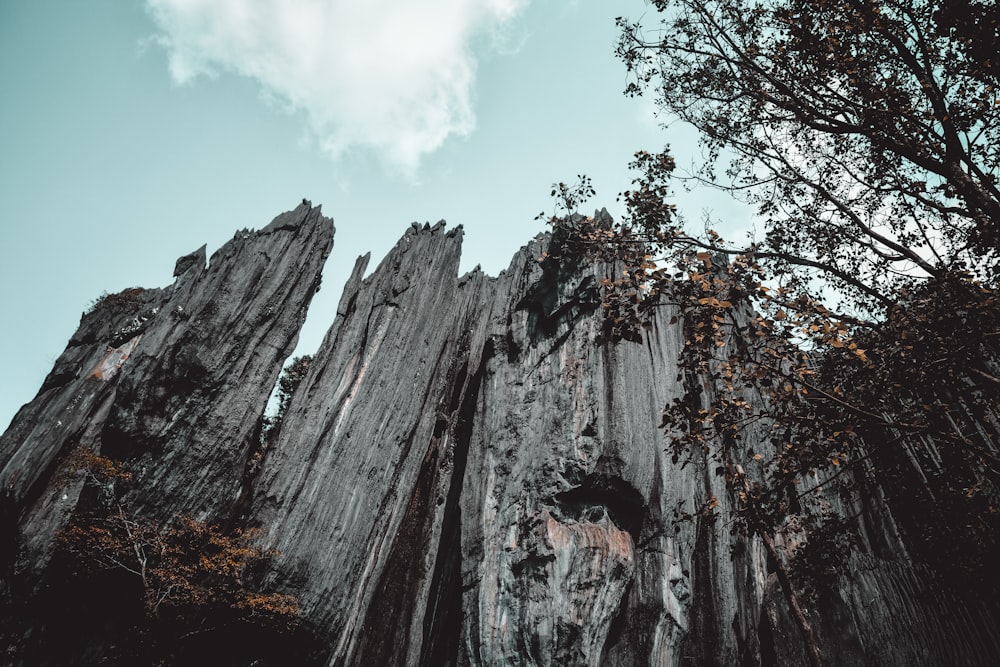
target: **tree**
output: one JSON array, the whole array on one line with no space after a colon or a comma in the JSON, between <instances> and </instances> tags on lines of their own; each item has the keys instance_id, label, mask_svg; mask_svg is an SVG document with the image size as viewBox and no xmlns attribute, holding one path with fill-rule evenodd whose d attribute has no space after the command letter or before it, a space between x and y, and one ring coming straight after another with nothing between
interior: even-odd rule
<instances>
[{"instance_id":1,"label":"tree","mask_svg":"<svg viewBox=\"0 0 1000 667\"><path fill-rule=\"evenodd\" d=\"M225 532L218 526L182 515L165 528L128 512L121 504L108 513L95 512L79 517L59 534L59 545L64 554L74 558L80 573L114 570L137 577L143 592L143 605L150 619L156 621L166 609L177 620L193 622L184 615L217 615L223 610L227 622L251 617L291 624L299 612L294 597L276 593L260 593L250 588L247 577L254 566L268 558L268 554L250 545L251 535L245 531Z\"/></svg>"},{"instance_id":2,"label":"tree","mask_svg":"<svg viewBox=\"0 0 1000 667\"><path fill-rule=\"evenodd\" d=\"M692 519L729 507L733 528L765 545L812 664L823 663L803 601L823 586L846 558L862 500L875 489L889 496L911 553L966 590L998 590L1000 582L991 564L1000 553L1000 267L998 262L1000 115L997 93L998 14L985 3L962 0L873 1L865 0L653 0L660 19L656 29L620 18L619 54L634 77L625 93L636 96L652 88L667 115L692 123L701 133L706 162L682 178L722 188L756 205L764 234L735 246L713 231L691 232L669 202L678 167L668 151L636 153L634 187L623 195L627 216L611 227L579 215L554 215L550 221L590 256L624 262L624 269L602 280L608 338L635 341L654 310L672 304L686 332L680 372L688 393L665 408L663 422L675 463L707 458L727 483L728 503L710 497ZM780 554L774 538L791 530L803 537L802 547Z\"/></svg>"},{"instance_id":3,"label":"tree","mask_svg":"<svg viewBox=\"0 0 1000 667\"><path fill-rule=\"evenodd\" d=\"M55 572L70 582L90 582L95 588L112 583L121 602L141 610L141 614L130 620L138 635L146 635L145 653L169 655L194 638L238 627L255 628L277 636L294 636L298 631L298 606L295 597L274 592L260 592L254 584L254 576L272 555L253 545L252 530L228 529L187 516L178 516L164 525L129 510L123 489L133 480L124 465L84 448L76 448L65 459L57 483L67 483L74 477L83 475L85 487L84 499L69 523L56 534ZM54 578L53 588L87 587L88 583L62 584Z\"/></svg>"},{"instance_id":4,"label":"tree","mask_svg":"<svg viewBox=\"0 0 1000 667\"><path fill-rule=\"evenodd\" d=\"M724 247L710 239L686 240L717 252L751 252L783 285L806 291L816 276L848 296L853 310L879 314L897 302L900 291L926 279L966 273L982 279L996 280L1000 213L1000 115L997 50L1000 21L992 3L960 0L654 0L661 19L656 29L622 19L618 53L634 77L625 92L636 96L652 88L662 109L699 129L708 160L692 177L740 195L757 205L766 233L743 248ZM637 223L652 233L671 225L658 202L644 202L634 210ZM725 179L715 177L718 166L725 166Z\"/></svg>"},{"instance_id":5,"label":"tree","mask_svg":"<svg viewBox=\"0 0 1000 667\"><path fill-rule=\"evenodd\" d=\"M276 389L276 396L278 400L277 408L273 416L264 416L262 424L261 440L265 449L270 444L270 440L275 437L286 414L294 394L305 378L313 359L312 355L305 355L295 358L283 369L278 381Z\"/></svg>"}]
</instances>

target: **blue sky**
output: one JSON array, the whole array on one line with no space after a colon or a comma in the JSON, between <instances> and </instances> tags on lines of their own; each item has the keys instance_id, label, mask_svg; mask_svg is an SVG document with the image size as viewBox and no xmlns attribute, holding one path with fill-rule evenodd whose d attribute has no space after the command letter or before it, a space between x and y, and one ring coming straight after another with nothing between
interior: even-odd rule
<instances>
[{"instance_id":1,"label":"blue sky","mask_svg":"<svg viewBox=\"0 0 1000 667\"><path fill-rule=\"evenodd\" d=\"M543 229L534 215L553 206L548 194L551 183L588 173L598 192L593 204L616 212L615 195L629 185L628 161L634 151L671 145L681 164L697 160L696 136L683 126L663 127L650 101L624 98L625 69L614 57L615 15L639 16L650 10L642 0L369 0L0 0L0 314L0 348L5 358L5 378L0 387L0 429L33 396L78 324L80 314L101 292L169 284L175 259L207 242L209 254L242 227L259 228L306 197L336 221L335 245L301 339L298 354L313 352L331 322L344 280L358 255L372 251L372 268L412 222L443 220L466 228L463 271L479 264L493 276L505 267L514 251ZM746 224L746 211L714 191L678 194L677 204L694 220L707 209L728 227Z\"/></svg>"}]
</instances>

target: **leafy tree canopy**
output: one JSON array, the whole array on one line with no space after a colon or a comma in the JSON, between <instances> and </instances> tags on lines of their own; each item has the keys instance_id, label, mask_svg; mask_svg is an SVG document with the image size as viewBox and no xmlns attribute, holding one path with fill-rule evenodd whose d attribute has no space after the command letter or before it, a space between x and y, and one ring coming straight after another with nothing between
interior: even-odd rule
<instances>
[{"instance_id":1,"label":"leafy tree canopy","mask_svg":"<svg viewBox=\"0 0 1000 667\"><path fill-rule=\"evenodd\" d=\"M848 296L852 310L877 314L899 301L902 290L920 281L955 273L996 281L1000 191L997 180L1000 157L1000 48L1000 16L991 2L960 0L655 0L657 25L618 19L622 32L617 51L633 77L626 91L630 96L652 92L665 112L692 124L701 132L707 159L699 171L686 176L728 190L757 205L765 233L743 248L725 247L712 238L686 241L716 251L752 253L782 284L796 290L815 289L815 276ZM629 201L635 224L650 234L671 231L671 218L659 200L633 194ZM659 182L662 175L647 171L648 180ZM639 167L660 166L647 158Z\"/></svg>"},{"instance_id":2,"label":"leafy tree canopy","mask_svg":"<svg viewBox=\"0 0 1000 667\"><path fill-rule=\"evenodd\" d=\"M691 123L700 131L705 160L693 173L680 174L670 152L638 152L632 166L639 174L623 197L627 216L616 224L575 212L593 189L583 176L576 185L556 185L557 213L549 219L562 239L560 253L581 252L616 263L616 274L603 280L606 337L639 341L654 309L668 306L686 329L680 376L687 393L665 407L662 422L675 463L708 460L725 482L726 498L707 494L681 518L703 519L726 511L728 525L765 545L813 666L823 662L802 597L819 594L866 530L857 520L868 497L887 497L911 555L967 591L998 591L995 561L1000 551L1000 229L1000 16L993 3L976 0L653 0L654 20L617 19L622 33L617 50L631 75L626 95L653 94L667 116ZM761 233L735 245L710 229L689 230L670 202L673 184L680 179L720 188L756 205ZM775 536L798 534L801 546L781 553Z\"/></svg>"}]
</instances>

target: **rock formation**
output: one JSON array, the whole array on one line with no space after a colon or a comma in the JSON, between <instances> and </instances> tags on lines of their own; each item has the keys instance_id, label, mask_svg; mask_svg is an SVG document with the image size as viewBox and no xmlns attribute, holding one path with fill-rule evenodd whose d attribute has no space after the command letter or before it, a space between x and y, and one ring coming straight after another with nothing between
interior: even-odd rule
<instances>
[{"instance_id":1,"label":"rock formation","mask_svg":"<svg viewBox=\"0 0 1000 667\"><path fill-rule=\"evenodd\" d=\"M538 262L550 239L537 237L495 279L477 271L458 276L461 229L414 225L367 279L367 257L358 260L329 330L277 427L262 439L264 405L294 344L333 238L333 223L306 201L259 232L240 232L205 264L204 248L178 261L173 286L108 296L87 314L35 399L22 408L0 441L0 480L6 492L3 516L5 618L21 618L6 634L11 664L93 664L101 658L132 665L103 633L124 613L92 599L84 608L103 618L62 652L41 642L60 642L61 622L50 621L45 608L59 600L59 581L50 574L61 534L85 505L96 475L76 474L82 449L130 476L115 507L162 529L181 516L234 530L253 529L254 548L270 556L254 582L260 590L294 596L298 606L297 638L305 637L296 658L233 648L232 637L210 627L180 632L165 660L177 664L477 665L805 665L805 650L763 546L703 517L674 521L713 497L730 504L724 483L705 460L681 466L666 453L659 419L664 405L686 392L678 364L685 332L666 305L641 343L601 343L599 280L607 268L570 260ZM1000 657L997 599L950 589L909 558L890 505L874 487L859 508L858 548L832 592L806 609L827 665L996 664Z\"/></svg>"}]
</instances>

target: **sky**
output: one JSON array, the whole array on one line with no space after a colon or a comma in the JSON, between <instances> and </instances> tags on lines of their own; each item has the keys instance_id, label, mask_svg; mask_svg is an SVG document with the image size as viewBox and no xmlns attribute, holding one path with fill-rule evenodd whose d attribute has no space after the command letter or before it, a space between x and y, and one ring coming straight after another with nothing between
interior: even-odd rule
<instances>
[{"instance_id":1,"label":"sky","mask_svg":"<svg viewBox=\"0 0 1000 667\"><path fill-rule=\"evenodd\" d=\"M0 388L0 431L34 395L79 323L80 315L101 293L171 284L175 259L207 243L209 255L243 227L260 228L307 197L336 222L334 247L295 354L313 353L330 325L345 281L358 255L372 252L371 271L412 222L445 222L465 227L462 272L479 265L492 276L504 269L517 249L545 228L534 216L554 209L549 186L587 174L598 192L589 208L605 206L616 216L622 212L614 200L633 178L627 167L633 152L671 147L680 164L697 163L696 132L658 115L652 100L625 98L625 68L614 56L616 15L635 18L653 11L639 0L57 0L0 0L0 349L6 370ZM738 228L750 221L747 210L714 190L678 192L677 205L692 220L709 212L723 228Z\"/></svg>"}]
</instances>

